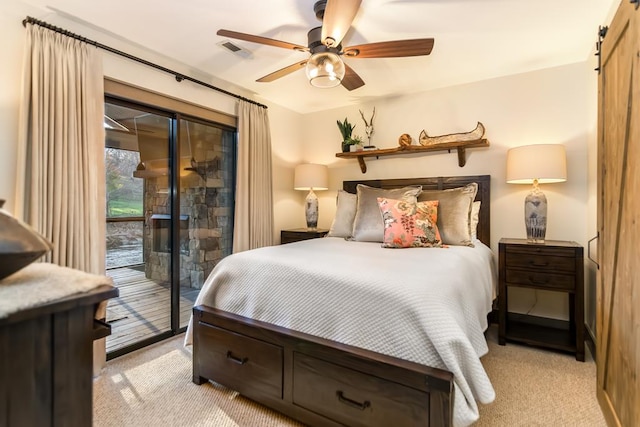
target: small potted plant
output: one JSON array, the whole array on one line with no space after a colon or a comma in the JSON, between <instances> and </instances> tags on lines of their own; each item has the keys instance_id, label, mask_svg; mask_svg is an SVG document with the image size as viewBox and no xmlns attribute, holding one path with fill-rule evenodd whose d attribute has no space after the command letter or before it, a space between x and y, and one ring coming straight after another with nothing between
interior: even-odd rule
<instances>
[{"instance_id":1,"label":"small potted plant","mask_svg":"<svg viewBox=\"0 0 640 427\"><path fill-rule=\"evenodd\" d=\"M352 138L352 133L355 126L349 122L346 117L343 122L337 120L337 124L343 139L342 142L342 152L350 152L350 146L356 143Z\"/></svg>"},{"instance_id":2,"label":"small potted plant","mask_svg":"<svg viewBox=\"0 0 640 427\"><path fill-rule=\"evenodd\" d=\"M363 144L362 137L358 135L353 135L350 139L349 151L362 151L363 149Z\"/></svg>"}]
</instances>

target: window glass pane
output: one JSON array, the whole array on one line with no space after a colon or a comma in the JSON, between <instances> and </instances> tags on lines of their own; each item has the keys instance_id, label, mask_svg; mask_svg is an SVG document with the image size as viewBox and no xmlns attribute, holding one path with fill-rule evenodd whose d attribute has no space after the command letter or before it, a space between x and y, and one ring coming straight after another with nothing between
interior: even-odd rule
<instances>
[{"instance_id":1,"label":"window glass pane","mask_svg":"<svg viewBox=\"0 0 640 427\"><path fill-rule=\"evenodd\" d=\"M138 152L115 148L106 147L105 152L106 186L107 203L106 201L107 218L138 217L143 217L143 180L133 176L140 161L140 157Z\"/></svg>"},{"instance_id":2,"label":"window glass pane","mask_svg":"<svg viewBox=\"0 0 640 427\"><path fill-rule=\"evenodd\" d=\"M139 152L107 147L105 152L106 186L106 216L110 219L116 218L120 219L136 217L143 218L143 179L134 178L133 173L139 163ZM142 243L143 223L139 220L132 221L107 221L107 246L106 269L125 266L143 264Z\"/></svg>"},{"instance_id":3,"label":"window glass pane","mask_svg":"<svg viewBox=\"0 0 640 427\"><path fill-rule=\"evenodd\" d=\"M171 204L169 194L170 173L169 164L170 131L173 119L169 115L155 114L127 103L107 102L105 106L105 150L107 209L107 275L112 278L120 293L118 297L108 301L106 319L113 329L106 341L107 352L111 353L136 346L139 341L151 338L171 330Z\"/></svg>"}]
</instances>

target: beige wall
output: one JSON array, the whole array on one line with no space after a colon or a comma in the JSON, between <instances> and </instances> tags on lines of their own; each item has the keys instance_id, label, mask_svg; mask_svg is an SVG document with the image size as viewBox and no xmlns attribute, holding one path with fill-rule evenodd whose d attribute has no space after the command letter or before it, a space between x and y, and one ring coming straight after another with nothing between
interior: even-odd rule
<instances>
[{"instance_id":1,"label":"beige wall","mask_svg":"<svg viewBox=\"0 0 640 427\"><path fill-rule=\"evenodd\" d=\"M505 162L507 149L520 145L546 143L566 145L568 160L568 182L541 186L549 201L548 239L574 240L584 245L592 231L587 229L588 207L588 143L593 137L593 100L592 92L596 91L591 64L580 63L561 67L505 77L454 87L376 101L372 103L309 114L304 117L304 160L327 164L330 168L330 190L320 193L320 226L329 228L335 209L335 195L343 180L361 179L490 174L492 178L492 247L496 254L500 237L526 237L524 226L524 199L530 186L505 184ZM432 135L472 130L479 120L485 125L491 147L467 150L467 164L463 169L458 166L456 152L402 155L367 160L368 172L363 176L356 161L336 158L335 154L340 148L340 136L335 120L347 118L357 125L354 132L363 135L364 125L358 111L360 107L368 118L375 105L376 111L372 143L380 148L396 147L399 134L408 133L416 140L422 128ZM510 302L510 310L565 319L569 317L564 298L523 289L512 293L514 297Z\"/></svg>"},{"instance_id":2,"label":"beige wall","mask_svg":"<svg viewBox=\"0 0 640 427\"><path fill-rule=\"evenodd\" d=\"M9 211L13 211L15 191L16 161L16 143L18 135L18 109L20 94L20 87L24 41L24 29L21 24L21 20L24 19L26 13L33 13L33 10L16 10L3 2L0 6L0 47L2 51L3 59L0 63L0 148L2 155L0 155L0 198L6 199L6 207Z\"/></svg>"},{"instance_id":3,"label":"beige wall","mask_svg":"<svg viewBox=\"0 0 640 427\"><path fill-rule=\"evenodd\" d=\"M588 160L587 164L588 178L588 191L586 203L587 219L587 233L585 245L585 310L586 324L590 330L593 338L595 339L596 311L596 295L597 269L595 264L587 259L588 251L588 240L597 235L597 123L597 84L598 74L594 70L589 76L589 85L594 89L589 91L587 95L588 115L590 125L588 143ZM592 258L597 259L597 241L591 243ZM591 68L592 71L597 65L597 61L594 61Z\"/></svg>"},{"instance_id":4,"label":"beige wall","mask_svg":"<svg viewBox=\"0 0 640 427\"><path fill-rule=\"evenodd\" d=\"M303 115L269 103L269 113L272 131L275 234L278 241L280 228L304 227L303 204L305 193L292 190L294 165L304 161L328 164L330 168L330 191L320 192L320 227L329 227L335 211L335 193L344 179L491 174L492 178L492 247L497 253L497 241L502 237L524 237L523 200L528 190L527 186L508 185L504 182L506 150L513 146L537 143L561 143L567 146L569 173L567 183L542 186L549 200L549 217L548 238L574 240L584 245L595 232L595 186L594 181L595 155L595 81L592 62L571 65L426 92L376 101L372 103ZM0 4L0 42L3 49L3 60L0 66L0 175L0 198L7 199L7 208L12 211L15 192L17 127L24 31L20 21L27 15L37 17L92 38L241 94L242 90L204 76L200 76L171 60L115 38L109 38L90 29L17 2ZM368 116L376 106L375 133L371 142L381 148L396 146L399 134L408 133L416 140L422 128L434 135L469 130L479 121L484 122L491 147L468 150L467 166L458 168L456 153L417 154L368 160L368 172L363 176L355 160L336 159L335 154L340 148L340 136L335 121L345 117L357 124L356 133L364 134L359 108ZM105 75L228 113L235 113L235 100L188 82L179 83L171 76L106 53L104 53ZM513 310L545 316L568 318L563 299L550 298L542 292L523 291L510 303Z\"/></svg>"},{"instance_id":5,"label":"beige wall","mask_svg":"<svg viewBox=\"0 0 640 427\"><path fill-rule=\"evenodd\" d=\"M597 236L597 123L598 107L597 102L598 94L596 89L597 85L598 75L594 70L589 77L589 86L594 89L588 91L587 96L588 113L590 126L588 145L588 181L587 214L587 240ZM585 288L586 299L585 308L586 323L594 341L596 333L596 296L597 268L594 262L586 261ZM613 2L607 15L601 25L605 26L610 24L619 6L619 2ZM589 67L592 71L598 66L597 59L594 55L596 51L595 44L590 56ZM591 245L592 252L591 257L597 261L598 257L597 250L597 244L595 240ZM585 246L585 257L588 251Z\"/></svg>"}]
</instances>

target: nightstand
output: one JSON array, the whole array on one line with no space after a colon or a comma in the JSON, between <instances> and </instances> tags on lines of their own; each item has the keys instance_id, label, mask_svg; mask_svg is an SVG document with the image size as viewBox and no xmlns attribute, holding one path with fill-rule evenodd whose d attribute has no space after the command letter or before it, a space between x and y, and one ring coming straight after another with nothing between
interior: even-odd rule
<instances>
[{"instance_id":1,"label":"nightstand","mask_svg":"<svg viewBox=\"0 0 640 427\"><path fill-rule=\"evenodd\" d=\"M583 247L574 242L548 240L540 244L529 243L524 239L512 239L502 238L499 243L499 345L506 345L506 340L575 353L576 360L584 361L584 294ZM508 313L508 291L510 287L518 287L568 293L570 318L569 322L564 322L513 313Z\"/></svg>"},{"instance_id":2,"label":"nightstand","mask_svg":"<svg viewBox=\"0 0 640 427\"><path fill-rule=\"evenodd\" d=\"M298 229L281 230L281 244L290 243L305 240L324 237L328 233L329 229L320 229L310 230L306 228L301 228Z\"/></svg>"}]
</instances>

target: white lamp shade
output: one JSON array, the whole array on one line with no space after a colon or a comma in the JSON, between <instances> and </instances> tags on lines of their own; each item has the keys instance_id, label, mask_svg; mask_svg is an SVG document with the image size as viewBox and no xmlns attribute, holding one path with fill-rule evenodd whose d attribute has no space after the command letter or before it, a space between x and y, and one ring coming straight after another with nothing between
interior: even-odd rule
<instances>
[{"instance_id":1,"label":"white lamp shade","mask_svg":"<svg viewBox=\"0 0 640 427\"><path fill-rule=\"evenodd\" d=\"M536 178L539 184L564 182L567 178L566 163L566 154L564 145L554 144L542 144L538 145L532 145L522 146L510 149L507 153L507 168L506 179L507 183L518 184L531 184Z\"/></svg>"},{"instance_id":2,"label":"white lamp shade","mask_svg":"<svg viewBox=\"0 0 640 427\"><path fill-rule=\"evenodd\" d=\"M328 169L326 165L314 164L302 164L297 166L296 165L294 177L294 189L297 190L328 190Z\"/></svg>"}]
</instances>

